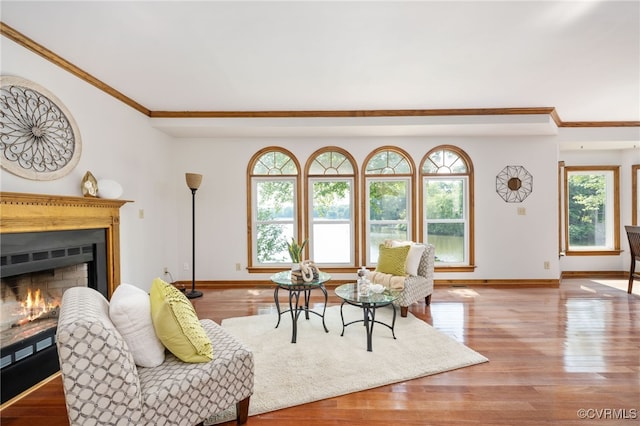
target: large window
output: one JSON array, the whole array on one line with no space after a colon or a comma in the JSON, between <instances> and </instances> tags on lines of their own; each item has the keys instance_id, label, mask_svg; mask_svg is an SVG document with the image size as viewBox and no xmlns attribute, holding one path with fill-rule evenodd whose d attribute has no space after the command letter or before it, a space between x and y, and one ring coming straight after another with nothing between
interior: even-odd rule
<instances>
[{"instance_id":1,"label":"large window","mask_svg":"<svg viewBox=\"0 0 640 426\"><path fill-rule=\"evenodd\" d=\"M270 148L256 154L249 165L250 187L249 197L250 221L250 229L248 241L251 254L251 262L249 267L280 266L291 263L287 248L287 242L294 238L299 239L300 222L298 189L299 185L299 166L293 156L287 151L277 148Z\"/></svg>"},{"instance_id":2,"label":"large window","mask_svg":"<svg viewBox=\"0 0 640 426\"><path fill-rule=\"evenodd\" d=\"M413 219L414 206L413 201L413 190L414 168L409 156L403 151L395 147L382 147L371 154L365 163L365 177L364 184L365 204L366 208L364 244L366 265L375 265L378 259L379 245L387 239L408 240L414 240Z\"/></svg>"},{"instance_id":3,"label":"large window","mask_svg":"<svg viewBox=\"0 0 640 426\"><path fill-rule=\"evenodd\" d=\"M436 250L436 267L463 268L473 266L472 223L473 214L472 195L473 182L472 165L466 153L458 148L451 146L439 146L428 152L421 165L422 191L422 201L421 206L423 230L423 240L435 246Z\"/></svg>"},{"instance_id":4,"label":"large window","mask_svg":"<svg viewBox=\"0 0 640 426\"><path fill-rule=\"evenodd\" d=\"M567 255L580 255L589 254L598 255L619 253L620 246L619 237L620 230L619 221L619 167L615 166L571 167L567 165L564 176L565 238Z\"/></svg>"},{"instance_id":5,"label":"large window","mask_svg":"<svg viewBox=\"0 0 640 426\"><path fill-rule=\"evenodd\" d=\"M307 168L307 211L311 213L308 219L309 228L307 232L310 244L310 258L316 263L326 266L355 266L356 216L355 201L356 197L355 182L355 168L353 159L347 152L335 147L328 147L318 151L311 156Z\"/></svg>"}]
</instances>

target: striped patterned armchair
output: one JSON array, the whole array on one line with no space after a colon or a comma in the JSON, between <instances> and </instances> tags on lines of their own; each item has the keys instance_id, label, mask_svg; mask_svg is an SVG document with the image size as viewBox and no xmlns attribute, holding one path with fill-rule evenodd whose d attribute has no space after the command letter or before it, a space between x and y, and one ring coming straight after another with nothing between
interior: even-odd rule
<instances>
[{"instance_id":1,"label":"striped patterned armchair","mask_svg":"<svg viewBox=\"0 0 640 426\"><path fill-rule=\"evenodd\" d=\"M109 302L98 292L90 288L75 287L65 291L62 302L57 333L57 344L68 416L71 425L194 425L235 405L237 409L237 424L244 424L247 420L250 397L253 393L254 373L253 353L210 319L200 321L214 345L214 360L204 363L184 363L168 352L161 366L148 368L137 367L127 345L109 318Z\"/></svg>"},{"instance_id":2,"label":"striped patterned armchair","mask_svg":"<svg viewBox=\"0 0 640 426\"><path fill-rule=\"evenodd\" d=\"M404 289L401 295L393 304L401 308L401 316L406 318L408 311L408 307L412 304L424 298L426 306L430 305L431 297L434 287L435 246L429 244L424 244L426 248L421 256L417 275L408 275L405 280L404 285Z\"/></svg>"}]
</instances>

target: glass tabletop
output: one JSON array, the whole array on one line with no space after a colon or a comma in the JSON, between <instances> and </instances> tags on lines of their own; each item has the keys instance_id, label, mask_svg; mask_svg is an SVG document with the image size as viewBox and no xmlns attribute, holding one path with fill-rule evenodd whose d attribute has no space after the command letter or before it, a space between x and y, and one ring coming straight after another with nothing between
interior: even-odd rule
<instances>
[{"instance_id":1,"label":"glass tabletop","mask_svg":"<svg viewBox=\"0 0 640 426\"><path fill-rule=\"evenodd\" d=\"M381 293L375 293L371 292L366 296L359 295L357 291L357 286L354 282L349 284L345 284L338 286L335 290L336 295L348 302L361 304L365 303L372 304L387 304L392 302L398 298L401 294L401 291L385 289L385 291Z\"/></svg>"},{"instance_id":2,"label":"glass tabletop","mask_svg":"<svg viewBox=\"0 0 640 426\"><path fill-rule=\"evenodd\" d=\"M330 280L331 276L327 273L323 272L319 272L319 277L309 282L300 281L296 280L291 281L291 270L279 272L271 276L271 280L275 283L282 286L318 286Z\"/></svg>"}]
</instances>

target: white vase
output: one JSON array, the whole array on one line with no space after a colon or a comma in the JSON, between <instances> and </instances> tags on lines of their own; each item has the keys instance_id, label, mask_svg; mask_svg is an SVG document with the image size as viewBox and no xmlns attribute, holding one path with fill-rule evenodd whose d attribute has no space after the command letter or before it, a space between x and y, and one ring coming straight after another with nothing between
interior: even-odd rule
<instances>
[{"instance_id":1,"label":"white vase","mask_svg":"<svg viewBox=\"0 0 640 426\"><path fill-rule=\"evenodd\" d=\"M111 199L115 199L119 198L122 194L123 190L122 186L117 182L113 180L106 179L102 179L97 182L98 190L98 196L101 198Z\"/></svg>"}]
</instances>

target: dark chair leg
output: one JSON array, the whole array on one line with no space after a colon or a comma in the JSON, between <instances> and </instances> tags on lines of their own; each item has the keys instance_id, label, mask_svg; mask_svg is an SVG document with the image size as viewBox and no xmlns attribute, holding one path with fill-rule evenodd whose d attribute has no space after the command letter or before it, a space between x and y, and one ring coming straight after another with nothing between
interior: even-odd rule
<instances>
[{"instance_id":1,"label":"dark chair leg","mask_svg":"<svg viewBox=\"0 0 640 426\"><path fill-rule=\"evenodd\" d=\"M432 295L431 294L425 297L425 303L428 307L430 305L431 301L431 297Z\"/></svg>"},{"instance_id":2,"label":"dark chair leg","mask_svg":"<svg viewBox=\"0 0 640 426\"><path fill-rule=\"evenodd\" d=\"M408 306L401 306L401 317L407 317L408 311Z\"/></svg>"},{"instance_id":3,"label":"dark chair leg","mask_svg":"<svg viewBox=\"0 0 640 426\"><path fill-rule=\"evenodd\" d=\"M630 267L630 271L628 287L628 293L631 294L633 285L634 277L635 272L636 260L632 258L631 264Z\"/></svg>"},{"instance_id":4,"label":"dark chair leg","mask_svg":"<svg viewBox=\"0 0 640 426\"><path fill-rule=\"evenodd\" d=\"M237 418L237 424L239 425L243 425L247 422L248 418L248 414L250 398L251 397L247 397L247 398L241 401L240 401L236 404Z\"/></svg>"}]
</instances>

